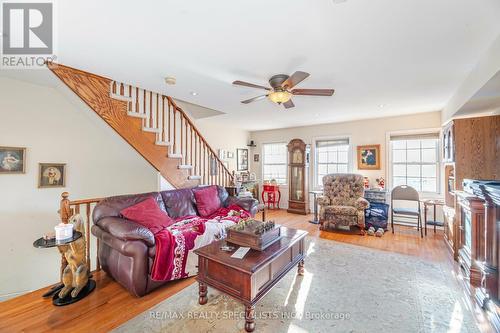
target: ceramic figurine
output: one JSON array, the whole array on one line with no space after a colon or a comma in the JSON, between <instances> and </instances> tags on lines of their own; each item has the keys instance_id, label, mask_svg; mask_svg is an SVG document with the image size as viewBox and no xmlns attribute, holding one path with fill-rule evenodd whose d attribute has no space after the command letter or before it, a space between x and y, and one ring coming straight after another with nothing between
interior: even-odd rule
<instances>
[{"instance_id":1,"label":"ceramic figurine","mask_svg":"<svg viewBox=\"0 0 500 333\"><path fill-rule=\"evenodd\" d=\"M369 179L368 177L364 177L364 187L365 189L369 189L370 188Z\"/></svg>"},{"instance_id":2,"label":"ceramic figurine","mask_svg":"<svg viewBox=\"0 0 500 333\"><path fill-rule=\"evenodd\" d=\"M382 190L385 188L385 181L383 177L379 177L381 178L377 178L376 180L379 188Z\"/></svg>"},{"instance_id":3,"label":"ceramic figurine","mask_svg":"<svg viewBox=\"0 0 500 333\"><path fill-rule=\"evenodd\" d=\"M87 284L89 277L89 271L86 262L86 244L85 237L82 237L66 245L59 245L58 248L61 254L63 254L68 264L64 269L62 275L62 281L64 286L59 293L59 297L63 298L71 292L71 297L75 298ZM85 235L85 229L83 220L80 214L75 214L69 218L68 222L74 225L75 231L78 231Z\"/></svg>"}]
</instances>

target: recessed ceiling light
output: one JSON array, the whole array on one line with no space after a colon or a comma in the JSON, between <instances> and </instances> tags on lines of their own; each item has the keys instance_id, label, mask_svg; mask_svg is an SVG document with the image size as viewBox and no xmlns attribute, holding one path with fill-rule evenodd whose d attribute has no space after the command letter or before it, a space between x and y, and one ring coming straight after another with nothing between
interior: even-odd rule
<instances>
[{"instance_id":1,"label":"recessed ceiling light","mask_svg":"<svg viewBox=\"0 0 500 333\"><path fill-rule=\"evenodd\" d=\"M172 76L169 76L165 77L165 83L168 85L175 85L176 83L176 78Z\"/></svg>"},{"instance_id":2,"label":"recessed ceiling light","mask_svg":"<svg viewBox=\"0 0 500 333\"><path fill-rule=\"evenodd\" d=\"M381 104L380 103L379 108L383 108L386 106L383 104Z\"/></svg>"},{"instance_id":3,"label":"recessed ceiling light","mask_svg":"<svg viewBox=\"0 0 500 333\"><path fill-rule=\"evenodd\" d=\"M334 4L338 4L343 3L348 1L346 0L332 0L332 1Z\"/></svg>"},{"instance_id":4,"label":"recessed ceiling light","mask_svg":"<svg viewBox=\"0 0 500 333\"><path fill-rule=\"evenodd\" d=\"M199 95L198 94L198 93L194 91L192 91L189 93L193 96Z\"/></svg>"}]
</instances>

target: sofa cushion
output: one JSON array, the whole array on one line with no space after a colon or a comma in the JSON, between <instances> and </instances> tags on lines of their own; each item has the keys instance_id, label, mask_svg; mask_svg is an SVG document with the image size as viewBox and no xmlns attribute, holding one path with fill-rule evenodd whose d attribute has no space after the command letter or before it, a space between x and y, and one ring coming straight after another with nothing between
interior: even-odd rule
<instances>
[{"instance_id":1,"label":"sofa cushion","mask_svg":"<svg viewBox=\"0 0 500 333\"><path fill-rule=\"evenodd\" d=\"M149 197L143 201L132 206L126 208L121 211L121 213L124 217L141 225L145 227L155 234L158 232L174 223L174 221L170 218L166 212L162 211L158 205L153 197Z\"/></svg>"},{"instance_id":2,"label":"sofa cushion","mask_svg":"<svg viewBox=\"0 0 500 333\"><path fill-rule=\"evenodd\" d=\"M157 192L150 192L148 193L137 194L129 195L125 195L110 197L103 200L97 204L93 211L93 220L94 224L98 224L98 221L106 217L122 217L120 211L126 208L134 205L141 202L150 197L153 197L160 209L166 212L165 206L161 195Z\"/></svg>"},{"instance_id":3,"label":"sofa cushion","mask_svg":"<svg viewBox=\"0 0 500 333\"><path fill-rule=\"evenodd\" d=\"M328 197L331 205L350 206L354 206L356 200L364 195L364 191L363 176L358 174L342 174L328 174L323 177L323 187L324 195Z\"/></svg>"},{"instance_id":4,"label":"sofa cushion","mask_svg":"<svg viewBox=\"0 0 500 333\"><path fill-rule=\"evenodd\" d=\"M161 196L165 205L168 215L172 218L176 218L184 216L194 215L198 215L195 204L194 196L192 190L187 188L188 189L180 189L165 191L161 192Z\"/></svg>"},{"instance_id":5,"label":"sofa cushion","mask_svg":"<svg viewBox=\"0 0 500 333\"><path fill-rule=\"evenodd\" d=\"M154 247L155 243L154 234L150 230L139 224L135 222L128 220L124 218L112 217L106 217L98 221L96 225L92 227L92 232L95 236L99 236L95 233L99 230L108 234L110 237L119 239L123 241L131 241L140 240L144 242L149 247ZM101 235L101 238L106 236Z\"/></svg>"},{"instance_id":6,"label":"sofa cushion","mask_svg":"<svg viewBox=\"0 0 500 333\"><path fill-rule=\"evenodd\" d=\"M326 206L325 209L325 213L327 213L337 215L357 215L357 210L355 207L349 206Z\"/></svg>"},{"instance_id":7,"label":"sofa cushion","mask_svg":"<svg viewBox=\"0 0 500 333\"><path fill-rule=\"evenodd\" d=\"M216 212L221 206L221 203L217 186L210 186L194 189L193 192L195 197L197 209L201 217L205 217L209 216Z\"/></svg>"},{"instance_id":8,"label":"sofa cushion","mask_svg":"<svg viewBox=\"0 0 500 333\"><path fill-rule=\"evenodd\" d=\"M225 187L217 185L218 193L219 198L221 203L221 206L227 207L229 195Z\"/></svg>"}]
</instances>

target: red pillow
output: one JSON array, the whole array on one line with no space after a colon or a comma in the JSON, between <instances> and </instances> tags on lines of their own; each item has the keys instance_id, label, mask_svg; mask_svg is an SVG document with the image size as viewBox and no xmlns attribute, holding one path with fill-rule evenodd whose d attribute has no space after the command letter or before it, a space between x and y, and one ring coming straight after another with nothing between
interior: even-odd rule
<instances>
[{"instance_id":1,"label":"red pillow","mask_svg":"<svg viewBox=\"0 0 500 333\"><path fill-rule=\"evenodd\" d=\"M218 194L217 186L214 185L193 191L195 196L196 204L198 211L201 217L206 217L211 215L217 211L220 208L221 204Z\"/></svg>"},{"instance_id":2,"label":"red pillow","mask_svg":"<svg viewBox=\"0 0 500 333\"><path fill-rule=\"evenodd\" d=\"M120 212L124 217L145 227L155 234L161 230L169 226L175 222L169 217L167 213L161 210L153 197L151 197L139 203L121 210Z\"/></svg>"}]
</instances>

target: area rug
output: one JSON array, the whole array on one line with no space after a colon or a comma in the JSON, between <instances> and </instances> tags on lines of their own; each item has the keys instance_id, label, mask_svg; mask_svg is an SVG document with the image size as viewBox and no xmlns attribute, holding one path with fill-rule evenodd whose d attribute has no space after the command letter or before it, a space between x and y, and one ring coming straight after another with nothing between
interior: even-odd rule
<instances>
[{"instance_id":1,"label":"area rug","mask_svg":"<svg viewBox=\"0 0 500 333\"><path fill-rule=\"evenodd\" d=\"M464 301L462 292L453 275L451 266L422 260L418 258L321 239L308 237L306 246L308 254L305 263L305 276L298 276L295 270L289 272L256 306L256 332L312 332L316 333L345 332L398 332L479 332L469 309ZM244 332L244 306L237 301L209 287L208 304L198 305L198 284L193 284L117 328L114 332L210 332L225 333Z\"/></svg>"}]
</instances>

